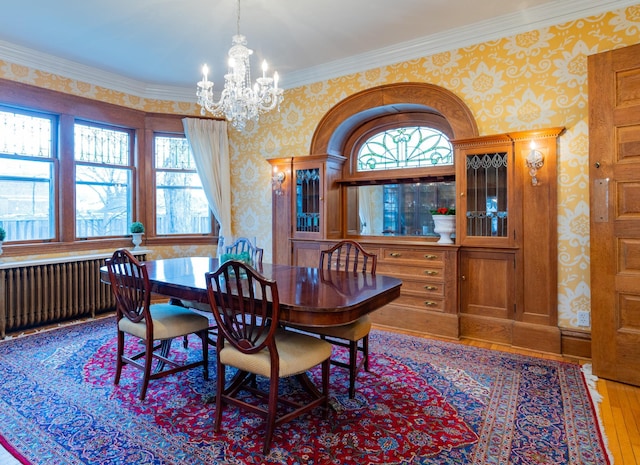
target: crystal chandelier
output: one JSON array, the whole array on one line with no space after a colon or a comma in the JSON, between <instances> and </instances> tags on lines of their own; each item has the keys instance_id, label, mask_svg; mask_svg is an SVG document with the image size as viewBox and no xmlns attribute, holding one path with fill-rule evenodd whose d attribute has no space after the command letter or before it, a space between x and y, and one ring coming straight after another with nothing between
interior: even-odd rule
<instances>
[{"instance_id":1,"label":"crystal chandelier","mask_svg":"<svg viewBox=\"0 0 640 465\"><path fill-rule=\"evenodd\" d=\"M232 46L229 51L228 72L225 76L225 82L219 102L214 101L213 90L214 83L208 80L208 68L206 64L202 67L203 79L197 83L197 93L198 103L201 107L201 114L205 115L205 110L219 117L225 117L233 127L240 131L244 130L248 120L257 121L260 114L270 111L279 106L283 96L283 90L278 88L278 75L276 71L272 78L266 76L267 66L266 59L262 65L262 77L256 79L255 84L251 85L250 55L254 52L246 47L246 37L240 34L240 0L238 0L237 9L237 34L232 37Z\"/></svg>"}]
</instances>

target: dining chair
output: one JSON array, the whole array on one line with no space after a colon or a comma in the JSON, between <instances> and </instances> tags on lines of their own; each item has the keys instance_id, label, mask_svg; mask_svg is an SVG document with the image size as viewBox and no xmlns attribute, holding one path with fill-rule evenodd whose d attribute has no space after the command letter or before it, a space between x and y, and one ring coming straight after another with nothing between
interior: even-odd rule
<instances>
[{"instance_id":1,"label":"dining chair","mask_svg":"<svg viewBox=\"0 0 640 465\"><path fill-rule=\"evenodd\" d=\"M249 238L241 237L234 241L231 245L224 247L225 253L218 257L219 260L236 259L243 258L247 255L252 266L258 270L262 270L263 257L264 249L254 245ZM172 299L171 302L176 305L180 305L189 308L202 312L211 313L211 308L209 304L195 301ZM210 325L208 333L209 337L209 342L214 346L217 335L217 325ZM185 337L183 345L186 349L188 346L188 339Z\"/></svg>"},{"instance_id":2,"label":"dining chair","mask_svg":"<svg viewBox=\"0 0 640 465\"><path fill-rule=\"evenodd\" d=\"M203 367L205 381L208 379L208 354L207 333L209 319L186 308L166 303L150 304L151 288L146 266L139 262L126 248L115 251L110 259L106 260L111 288L116 301L117 341L117 360L114 384L118 386L123 365L130 365L144 371L143 380L139 395L140 401L145 399L147 388L150 380L156 379L199 366ZM202 341L202 360L179 363L168 358L172 339L195 333ZM144 349L132 355L125 355L125 334L144 342ZM156 369L152 372L153 360L157 360Z\"/></svg>"},{"instance_id":3,"label":"dining chair","mask_svg":"<svg viewBox=\"0 0 640 465\"><path fill-rule=\"evenodd\" d=\"M332 345L318 338L282 328L279 323L279 299L277 283L264 277L252 267L238 260L231 260L224 263L215 271L206 273L208 297L218 326L217 351L217 374L215 431L220 432L224 404L230 404L257 414L265 419L266 427L263 449L265 455L269 453L275 428L321 405L326 417L328 406L330 361ZM309 401L298 400L279 392L281 378L296 376L308 393ZM307 371L321 364L321 390L310 380ZM226 366L237 368L237 372L230 382L226 382ZM268 388L258 382L258 377L268 378ZM248 391L251 396L241 395L242 391Z\"/></svg>"},{"instance_id":4,"label":"dining chair","mask_svg":"<svg viewBox=\"0 0 640 465\"><path fill-rule=\"evenodd\" d=\"M262 266L263 256L264 250L254 245L249 238L243 237L239 237L230 245L225 247L225 253L230 255L239 256L245 253L248 253L252 266L258 269Z\"/></svg>"},{"instance_id":5,"label":"dining chair","mask_svg":"<svg viewBox=\"0 0 640 465\"><path fill-rule=\"evenodd\" d=\"M347 348L349 353L348 362L334 357L330 360L333 365L348 369L349 373L349 397L354 398L356 389L355 385L358 373L361 367L369 372L369 335L372 325L369 315L365 315L353 322L345 325L322 327L311 327L295 325L294 328L318 335L335 345ZM358 242L351 240L343 240L328 249L321 251L319 265L320 271L345 271L353 273L362 273L374 276L377 264L377 255L366 252ZM359 351L363 354L358 362L358 355Z\"/></svg>"}]
</instances>

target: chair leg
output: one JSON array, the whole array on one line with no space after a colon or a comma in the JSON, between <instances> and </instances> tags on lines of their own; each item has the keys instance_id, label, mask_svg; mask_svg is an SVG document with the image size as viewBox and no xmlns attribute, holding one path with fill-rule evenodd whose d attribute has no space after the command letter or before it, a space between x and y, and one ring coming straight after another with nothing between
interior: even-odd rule
<instances>
[{"instance_id":1,"label":"chair leg","mask_svg":"<svg viewBox=\"0 0 640 465\"><path fill-rule=\"evenodd\" d=\"M357 360L358 346L357 341L349 341L349 346L349 398L355 398L355 383L357 375L358 367Z\"/></svg>"},{"instance_id":2,"label":"chair leg","mask_svg":"<svg viewBox=\"0 0 640 465\"><path fill-rule=\"evenodd\" d=\"M323 409L323 418L327 419L329 411L329 397L330 375L330 368L331 360L327 358L322 364L322 395L324 396Z\"/></svg>"},{"instance_id":3,"label":"chair leg","mask_svg":"<svg viewBox=\"0 0 640 465\"><path fill-rule=\"evenodd\" d=\"M266 421L266 431L263 449L263 454L268 456L270 449L274 431L278 404L279 377L277 375L271 377L270 381L269 392L268 411Z\"/></svg>"},{"instance_id":4,"label":"chair leg","mask_svg":"<svg viewBox=\"0 0 640 465\"><path fill-rule=\"evenodd\" d=\"M217 434L220 430L222 415L223 405L222 394L225 388L225 379L226 375L225 370L226 367L218 360L217 365L217 375L216 406L215 419L214 426L214 430Z\"/></svg>"},{"instance_id":5,"label":"chair leg","mask_svg":"<svg viewBox=\"0 0 640 465\"><path fill-rule=\"evenodd\" d=\"M115 386L119 384L123 364L122 359L124 352L124 333L118 330L117 341L117 355L116 370L114 382Z\"/></svg>"},{"instance_id":6,"label":"chair leg","mask_svg":"<svg viewBox=\"0 0 640 465\"><path fill-rule=\"evenodd\" d=\"M208 353L208 332L209 331L205 330L201 332L200 331L199 336L202 341L203 363L204 379L207 380L209 379Z\"/></svg>"},{"instance_id":7,"label":"chair leg","mask_svg":"<svg viewBox=\"0 0 640 465\"><path fill-rule=\"evenodd\" d=\"M145 340L145 353L144 374L143 381L139 397L140 400L144 400L145 398L150 378L153 361L154 341L152 340Z\"/></svg>"},{"instance_id":8,"label":"chair leg","mask_svg":"<svg viewBox=\"0 0 640 465\"><path fill-rule=\"evenodd\" d=\"M363 345L362 350L364 358L364 367L365 371L369 372L370 371L369 366L369 336L368 334L361 340L363 341Z\"/></svg>"}]
</instances>

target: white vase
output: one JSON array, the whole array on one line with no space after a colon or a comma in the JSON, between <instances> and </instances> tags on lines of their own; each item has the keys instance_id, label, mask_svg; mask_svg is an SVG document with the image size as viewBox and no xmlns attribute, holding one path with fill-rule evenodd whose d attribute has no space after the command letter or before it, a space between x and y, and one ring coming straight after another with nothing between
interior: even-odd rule
<instances>
[{"instance_id":1,"label":"white vase","mask_svg":"<svg viewBox=\"0 0 640 465\"><path fill-rule=\"evenodd\" d=\"M132 233L132 241L134 245L134 246L133 250L137 250L141 249L140 245L142 242L142 234L144 233Z\"/></svg>"},{"instance_id":2,"label":"white vase","mask_svg":"<svg viewBox=\"0 0 640 465\"><path fill-rule=\"evenodd\" d=\"M453 244L454 242L451 237L451 234L455 233L456 229L456 215L433 215L434 225L434 232L438 233L441 236L437 243L444 244Z\"/></svg>"}]
</instances>

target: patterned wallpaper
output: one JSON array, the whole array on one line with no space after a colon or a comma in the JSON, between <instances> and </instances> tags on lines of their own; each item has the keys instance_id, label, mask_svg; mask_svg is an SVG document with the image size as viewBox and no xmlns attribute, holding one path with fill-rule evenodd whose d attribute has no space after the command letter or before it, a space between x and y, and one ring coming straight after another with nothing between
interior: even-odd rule
<instances>
[{"instance_id":1,"label":"patterned wallpaper","mask_svg":"<svg viewBox=\"0 0 640 465\"><path fill-rule=\"evenodd\" d=\"M558 159L558 295L559 327L576 328L577 310L590 310L588 134L587 56L640 42L640 4L628 8L449 51L287 90L280 112L267 115L255 126L249 124L247 134L242 136L230 129L232 165L232 208L235 213L232 227L235 235L256 237L259 246L265 247L265 261L270 260L271 222L270 166L265 158L307 155L313 133L322 116L333 106L348 96L365 89L389 83L414 81L431 83L448 89L464 100L476 118L481 135L540 128L565 126L567 130L560 139ZM194 104L143 99L5 62L0 60L0 77L148 111L198 115ZM179 248L158 250L159 257L186 253Z\"/></svg>"}]
</instances>

